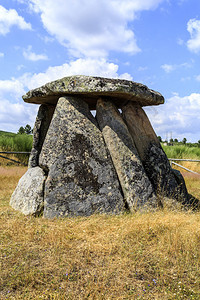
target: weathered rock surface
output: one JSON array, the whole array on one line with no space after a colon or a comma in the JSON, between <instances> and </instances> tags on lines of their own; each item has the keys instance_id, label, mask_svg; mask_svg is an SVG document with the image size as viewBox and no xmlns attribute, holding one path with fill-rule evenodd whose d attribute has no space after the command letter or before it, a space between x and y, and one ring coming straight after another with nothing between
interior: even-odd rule
<instances>
[{"instance_id":1,"label":"weathered rock surface","mask_svg":"<svg viewBox=\"0 0 200 300\"><path fill-rule=\"evenodd\" d=\"M95 109L96 103L99 97L102 96L110 97L117 107L120 107L128 101L128 100L133 101L138 103L142 106L151 105L158 105L164 103L164 99L161 94L150 89L146 86L142 84L131 81L118 79L113 79L97 77L85 76L75 76L65 77L61 79L45 84L45 85L30 91L22 97L26 103L27 102L39 104L56 104L59 98L63 96L70 95L74 96L79 95L84 101L88 103L90 109Z\"/></svg>"},{"instance_id":2,"label":"weathered rock surface","mask_svg":"<svg viewBox=\"0 0 200 300\"><path fill-rule=\"evenodd\" d=\"M72 97L62 97L59 100L43 145L39 161L40 166L44 169L48 177L45 184L44 203L44 217L52 218L56 216L77 215L90 215L96 212L105 213L122 211L124 206L123 199L116 173L109 154L106 149L102 134L97 125L96 121L90 112L87 104L78 98Z\"/></svg>"},{"instance_id":3,"label":"weathered rock surface","mask_svg":"<svg viewBox=\"0 0 200 300\"><path fill-rule=\"evenodd\" d=\"M34 167L36 168L30 168L23 176L19 181L19 182L12 196L10 201L10 205L15 209L21 212L26 215L39 214L43 209L43 199L44 183L46 178L42 169L38 167Z\"/></svg>"},{"instance_id":4,"label":"weathered rock surface","mask_svg":"<svg viewBox=\"0 0 200 300\"><path fill-rule=\"evenodd\" d=\"M35 124L33 138L33 146L29 161L29 169L19 182L10 202L11 206L25 214L39 214L43 212L45 217L49 218L65 216L86 216L96 213L118 213L129 207L130 211L138 210L143 211L156 208L160 205L174 207L184 206L196 208L199 204L198 200L188 196L184 180L180 172L173 170L142 107L148 105L158 105L164 103L164 99L162 95L150 89L146 86L132 81L85 76L70 76L51 82L39 88L29 91L23 98L25 102L41 104ZM96 120L90 112L92 108L97 110ZM122 115L117 109L122 108Z\"/></svg>"},{"instance_id":5,"label":"weathered rock surface","mask_svg":"<svg viewBox=\"0 0 200 300\"><path fill-rule=\"evenodd\" d=\"M33 134L33 143L31 153L29 159L29 168L38 166L39 164L39 155L41 151L49 126L55 109L55 106L49 105L41 105L38 111L38 115L37 115L34 127Z\"/></svg>"},{"instance_id":6,"label":"weathered rock surface","mask_svg":"<svg viewBox=\"0 0 200 300\"><path fill-rule=\"evenodd\" d=\"M165 196L169 197L182 198L183 201L186 201L188 196L186 188L179 186L180 184L177 176L175 177L167 157L162 148L151 125L147 116L143 109L139 105L135 105L130 102L128 104L122 107L122 114L137 149L146 172L149 178L153 185L156 192Z\"/></svg>"},{"instance_id":7,"label":"weathered rock surface","mask_svg":"<svg viewBox=\"0 0 200 300\"><path fill-rule=\"evenodd\" d=\"M97 116L98 123L101 129L107 146L110 152L115 168L117 172L124 195L130 210L133 210L147 206L157 206L157 201L151 183L148 178L143 167L132 139L129 133L128 129L121 116L119 112L113 103L99 99L97 103Z\"/></svg>"}]
</instances>

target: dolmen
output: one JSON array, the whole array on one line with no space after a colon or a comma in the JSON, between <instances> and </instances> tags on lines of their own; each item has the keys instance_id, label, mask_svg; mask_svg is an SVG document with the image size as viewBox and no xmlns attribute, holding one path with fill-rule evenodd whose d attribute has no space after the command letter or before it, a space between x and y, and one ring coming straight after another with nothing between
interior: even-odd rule
<instances>
[{"instance_id":1,"label":"dolmen","mask_svg":"<svg viewBox=\"0 0 200 300\"><path fill-rule=\"evenodd\" d=\"M20 180L11 198L10 204L15 209L26 215L42 215L46 218L69 216L88 216L95 213L119 213L126 210L133 211L147 211L162 206L164 198L171 199L185 204L188 200L188 195L184 180L180 173L172 169L147 116L142 107L147 106L163 104L164 100L163 96L144 85L133 81L86 76L70 76L52 82L28 92L23 98L25 102L39 104L40 105L33 132L33 145L29 160L28 170Z\"/></svg>"}]
</instances>

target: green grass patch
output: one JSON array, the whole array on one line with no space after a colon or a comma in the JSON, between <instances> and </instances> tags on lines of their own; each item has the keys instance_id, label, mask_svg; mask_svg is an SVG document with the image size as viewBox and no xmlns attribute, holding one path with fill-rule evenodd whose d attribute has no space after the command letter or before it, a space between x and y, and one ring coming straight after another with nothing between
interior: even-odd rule
<instances>
[{"instance_id":1,"label":"green grass patch","mask_svg":"<svg viewBox=\"0 0 200 300\"><path fill-rule=\"evenodd\" d=\"M33 138L32 135L20 134L16 134L13 136L7 136L1 135L0 138L0 148L2 151L6 151L23 152L29 152L31 151Z\"/></svg>"},{"instance_id":2,"label":"green grass patch","mask_svg":"<svg viewBox=\"0 0 200 300\"><path fill-rule=\"evenodd\" d=\"M1 131L0 129L0 136L14 137L16 134L11 132Z\"/></svg>"},{"instance_id":3,"label":"green grass patch","mask_svg":"<svg viewBox=\"0 0 200 300\"><path fill-rule=\"evenodd\" d=\"M32 135L22 134L17 134L8 132L0 131L0 151L11 152L30 152L32 147L33 140L33 136ZM28 155L24 154L16 154L13 156L9 158L15 159L26 164L28 163ZM9 161L6 160L5 162L10 164Z\"/></svg>"},{"instance_id":4,"label":"green grass patch","mask_svg":"<svg viewBox=\"0 0 200 300\"><path fill-rule=\"evenodd\" d=\"M172 158L189 159L200 159L200 148L196 147L189 147L186 145L182 145L168 146L162 145L162 147L166 154L168 158Z\"/></svg>"}]
</instances>

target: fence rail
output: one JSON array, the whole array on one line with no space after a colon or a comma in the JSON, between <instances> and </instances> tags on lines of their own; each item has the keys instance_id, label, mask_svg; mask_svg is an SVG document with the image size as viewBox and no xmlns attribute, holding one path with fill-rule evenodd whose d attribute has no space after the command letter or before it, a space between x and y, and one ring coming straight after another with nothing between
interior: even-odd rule
<instances>
[{"instance_id":1,"label":"fence rail","mask_svg":"<svg viewBox=\"0 0 200 300\"><path fill-rule=\"evenodd\" d=\"M8 157L1 155L2 154L25 154L30 155L31 152L15 152L1 151L0 153L0 157L7 160L17 163L22 165L27 166L27 165L22 162L18 161L14 159L12 159Z\"/></svg>"},{"instance_id":2,"label":"fence rail","mask_svg":"<svg viewBox=\"0 0 200 300\"><path fill-rule=\"evenodd\" d=\"M187 171L197 175L200 175L200 174L189 169L179 164L174 162L175 161L181 161L196 162L200 162L200 160L187 159L183 159L169 158L170 164L173 164ZM0 157L11 161L25 166L27 165L19 161L6 157L2 155L1 154L25 154L30 155L31 152L16 152L4 151L0 151L0 152Z\"/></svg>"},{"instance_id":3,"label":"fence rail","mask_svg":"<svg viewBox=\"0 0 200 300\"><path fill-rule=\"evenodd\" d=\"M181 161L196 162L200 162L200 160L186 159L179 159L169 158L170 164L173 164L187 171L197 175L200 175L200 174L191 170L187 168L182 166L182 165L179 164L174 162L175 161Z\"/></svg>"},{"instance_id":4,"label":"fence rail","mask_svg":"<svg viewBox=\"0 0 200 300\"><path fill-rule=\"evenodd\" d=\"M196 162L200 162L200 160L186 159L181 159L169 158L170 161L183 161Z\"/></svg>"},{"instance_id":5,"label":"fence rail","mask_svg":"<svg viewBox=\"0 0 200 300\"><path fill-rule=\"evenodd\" d=\"M1 154L29 154L32 152L10 152L4 151L2 152L0 151Z\"/></svg>"}]
</instances>

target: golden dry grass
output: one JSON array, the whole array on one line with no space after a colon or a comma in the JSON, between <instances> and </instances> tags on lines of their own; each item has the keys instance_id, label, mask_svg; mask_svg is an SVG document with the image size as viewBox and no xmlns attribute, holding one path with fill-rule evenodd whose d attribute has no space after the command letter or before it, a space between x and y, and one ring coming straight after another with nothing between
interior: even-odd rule
<instances>
[{"instance_id":1,"label":"golden dry grass","mask_svg":"<svg viewBox=\"0 0 200 300\"><path fill-rule=\"evenodd\" d=\"M71 218L48 220L42 218L26 217L9 207L9 198L19 179L26 169L17 167L13 168L0 168L0 202L1 260L0 289L0 299L160 299L200 299L200 213L185 212L177 211L172 212L165 210L155 213L137 214L127 214L116 216L95 215L90 217Z\"/></svg>"},{"instance_id":2,"label":"golden dry grass","mask_svg":"<svg viewBox=\"0 0 200 300\"><path fill-rule=\"evenodd\" d=\"M190 193L194 196L198 198L199 197L200 199L200 175L196 175L187 171L186 171L179 167L173 165L173 169L174 168L180 171L184 177L187 187ZM181 165L199 174L200 174L200 163L190 162L177 162Z\"/></svg>"},{"instance_id":3,"label":"golden dry grass","mask_svg":"<svg viewBox=\"0 0 200 300\"><path fill-rule=\"evenodd\" d=\"M200 162L194 162L182 161L178 161L176 162L184 167L188 168L188 169L198 173L200 174ZM172 165L173 168L176 168L182 172L184 172L186 174L190 174L189 172L185 171L181 168L180 168L177 166Z\"/></svg>"}]
</instances>

